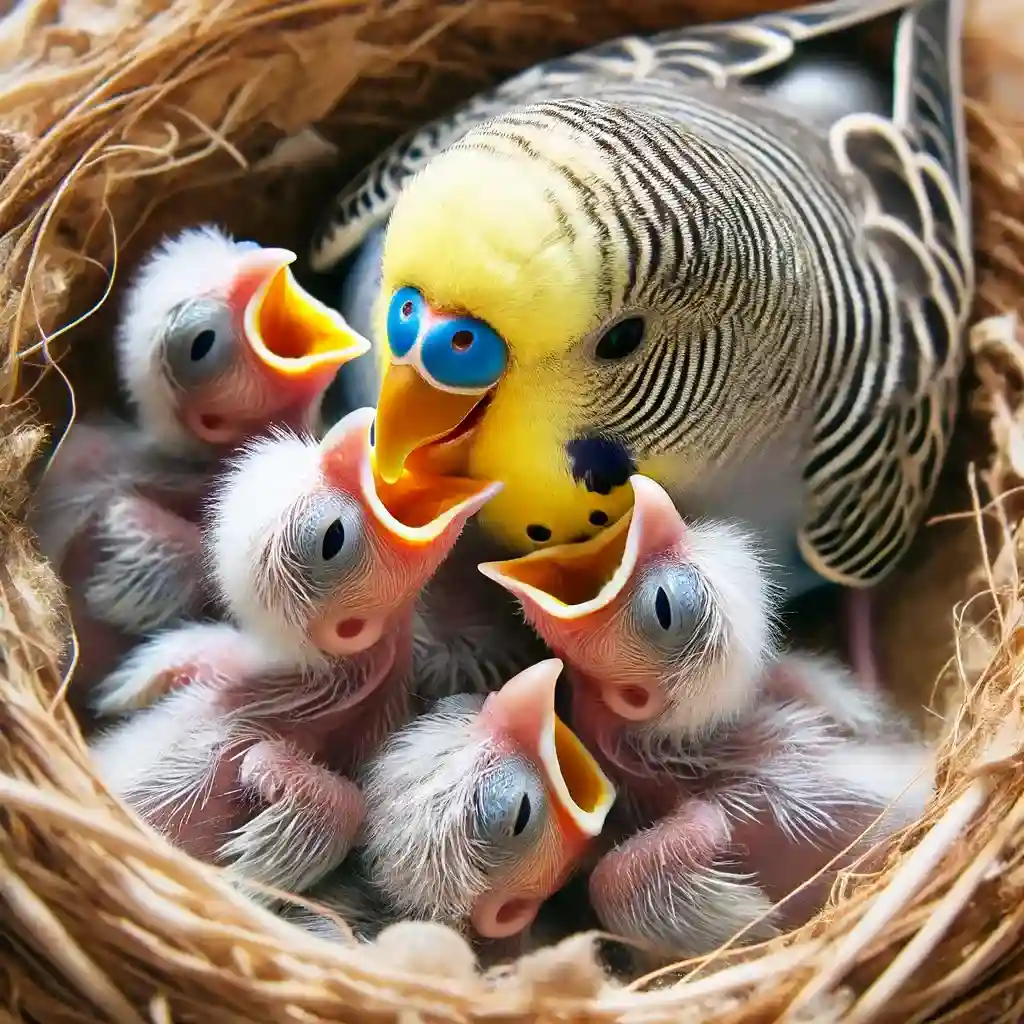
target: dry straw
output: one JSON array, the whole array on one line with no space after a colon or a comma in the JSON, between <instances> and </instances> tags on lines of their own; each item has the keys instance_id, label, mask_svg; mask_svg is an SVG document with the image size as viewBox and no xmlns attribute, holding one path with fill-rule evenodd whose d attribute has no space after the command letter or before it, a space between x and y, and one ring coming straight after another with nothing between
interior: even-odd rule
<instances>
[{"instance_id":1,"label":"dry straw","mask_svg":"<svg viewBox=\"0 0 1024 1024\"><path fill-rule=\"evenodd\" d=\"M978 317L992 317L972 335L977 377L940 524L932 525L884 595L888 671L908 708L931 704L930 730L942 740L938 799L876 878L843 878L828 911L798 934L753 951L730 951L626 988L606 980L594 961L592 937L580 936L495 974L479 974L462 939L434 926L401 925L364 950L308 938L232 893L216 874L158 840L99 789L72 718L59 701L60 589L20 523L46 425L68 420L68 375L82 404L110 397L109 306L66 330L111 289L110 267L124 267L162 229L213 215L273 243L301 245L338 160L352 169L398 129L528 62L613 35L778 6L769 0L366 0L24 0L0 22L0 326L4 341L0 460L0 1020L162 1022L565 1020L660 1022L1019 1020L1024 1016L1024 703L1024 628L1016 496L1024 479L1024 341L1012 314L1024 313L1024 110L1020 109L1024 40L1022 0L983 0L971 6L967 57L981 283ZM274 147L316 121L338 149L330 152L308 136Z\"/></svg>"}]
</instances>

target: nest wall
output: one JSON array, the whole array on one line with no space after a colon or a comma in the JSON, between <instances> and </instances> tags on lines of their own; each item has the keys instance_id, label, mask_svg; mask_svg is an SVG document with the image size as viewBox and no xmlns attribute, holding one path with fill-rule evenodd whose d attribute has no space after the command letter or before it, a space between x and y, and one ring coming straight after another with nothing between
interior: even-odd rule
<instances>
[{"instance_id":1,"label":"nest wall","mask_svg":"<svg viewBox=\"0 0 1024 1024\"><path fill-rule=\"evenodd\" d=\"M926 819L906 834L879 875L841 878L831 905L802 931L755 950L729 950L624 988L605 977L594 957L594 937L582 935L494 972L480 973L465 942L440 926L402 924L365 949L312 939L241 899L215 872L169 847L102 791L91 769L78 727L63 703L58 662L63 603L60 585L22 524L41 456L76 409L111 401L114 389L109 333L120 280L139 254L169 229L211 218L240 234L302 250L329 191L398 133L523 66L615 35L747 14L782 5L776 0L213 0L24 0L0 20L0 569L0 1020L162 1022L566 1020L722 1021L1017 1020L1024 1018L1024 720L1018 493L1024 474L1024 339L1014 318L1024 312L1024 9L1022 0L969 1L965 74L969 94L979 294L968 404L933 522L882 593L885 664L899 698L941 743L939 794Z\"/></svg>"}]
</instances>

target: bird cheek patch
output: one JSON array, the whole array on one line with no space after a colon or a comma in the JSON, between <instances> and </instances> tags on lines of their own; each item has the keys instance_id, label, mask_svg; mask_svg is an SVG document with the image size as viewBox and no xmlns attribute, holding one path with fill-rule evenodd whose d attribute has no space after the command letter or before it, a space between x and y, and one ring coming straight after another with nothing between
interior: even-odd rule
<instances>
[{"instance_id":1,"label":"bird cheek patch","mask_svg":"<svg viewBox=\"0 0 1024 1024\"><path fill-rule=\"evenodd\" d=\"M625 445L618 441L598 436L585 436L571 441L565 446L573 478L578 483L583 483L587 491L602 495L608 495L615 489L626 485L637 470L635 461Z\"/></svg>"}]
</instances>

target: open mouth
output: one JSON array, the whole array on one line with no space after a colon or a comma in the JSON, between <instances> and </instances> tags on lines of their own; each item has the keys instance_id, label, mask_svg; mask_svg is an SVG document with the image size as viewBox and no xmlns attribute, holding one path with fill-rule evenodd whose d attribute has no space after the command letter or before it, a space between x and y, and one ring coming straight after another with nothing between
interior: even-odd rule
<instances>
[{"instance_id":1,"label":"open mouth","mask_svg":"<svg viewBox=\"0 0 1024 1024\"><path fill-rule=\"evenodd\" d=\"M592 838L600 833L615 798L614 788L594 758L569 727L562 722L555 710L555 695L563 664L558 658L552 658L535 664L517 674L486 698L482 713L495 729L511 739L521 752L541 769L563 833L578 840Z\"/></svg>"},{"instance_id":2,"label":"open mouth","mask_svg":"<svg viewBox=\"0 0 1024 1024\"><path fill-rule=\"evenodd\" d=\"M396 481L410 459L421 468L449 474L465 474L469 440L479 426L491 403L495 391L466 393L443 390L426 380L415 366L404 363L391 363L383 377L377 403L376 434L374 448L380 475L389 482Z\"/></svg>"},{"instance_id":3,"label":"open mouth","mask_svg":"<svg viewBox=\"0 0 1024 1024\"><path fill-rule=\"evenodd\" d=\"M371 497L379 516L387 527L411 543L427 543L435 539L458 517L471 515L500 490L500 484L459 476L441 475L422 471L412 466L407 466L393 484L383 480L371 456L364 481L364 488Z\"/></svg>"},{"instance_id":4,"label":"open mouth","mask_svg":"<svg viewBox=\"0 0 1024 1024\"><path fill-rule=\"evenodd\" d=\"M512 591L528 588L534 600L561 618L570 618L596 610L611 599L631 572L630 543L631 511L627 513L615 523L588 541L552 546L515 559L482 564L479 569L486 575Z\"/></svg>"},{"instance_id":5,"label":"open mouth","mask_svg":"<svg viewBox=\"0 0 1024 1024\"><path fill-rule=\"evenodd\" d=\"M339 314L316 299L300 286L287 265L280 268L255 292L245 309L245 330L254 351L265 364L285 375L299 375L317 367L337 367L369 351L369 342L351 328Z\"/></svg>"},{"instance_id":6,"label":"open mouth","mask_svg":"<svg viewBox=\"0 0 1024 1024\"><path fill-rule=\"evenodd\" d=\"M481 399L457 425L447 433L423 445L420 451L440 448L456 444L468 438L482 422L487 409L493 400L494 394L493 390L486 393Z\"/></svg>"},{"instance_id":7,"label":"open mouth","mask_svg":"<svg viewBox=\"0 0 1024 1024\"><path fill-rule=\"evenodd\" d=\"M614 788L591 754L572 731L552 710L550 724L541 739L540 757L559 808L579 833L586 838L593 838L600 834L615 798Z\"/></svg>"}]
</instances>

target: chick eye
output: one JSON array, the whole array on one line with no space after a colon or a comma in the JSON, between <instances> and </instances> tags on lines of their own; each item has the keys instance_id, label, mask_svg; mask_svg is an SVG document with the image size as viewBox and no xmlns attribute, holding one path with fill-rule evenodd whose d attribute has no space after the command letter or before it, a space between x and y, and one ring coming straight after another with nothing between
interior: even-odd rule
<instances>
[{"instance_id":1,"label":"chick eye","mask_svg":"<svg viewBox=\"0 0 1024 1024\"><path fill-rule=\"evenodd\" d=\"M623 359L635 352L643 342L645 335L645 323L643 317L635 316L620 321L607 330L599 340L595 348L595 358L606 361L615 361Z\"/></svg>"},{"instance_id":2,"label":"chick eye","mask_svg":"<svg viewBox=\"0 0 1024 1024\"><path fill-rule=\"evenodd\" d=\"M313 505L302 511L295 522L293 538L288 547L294 561L306 571L317 590L325 594L330 593L359 563L362 553L362 512L353 498L340 493L330 492L321 496Z\"/></svg>"},{"instance_id":3,"label":"chick eye","mask_svg":"<svg viewBox=\"0 0 1024 1024\"><path fill-rule=\"evenodd\" d=\"M175 309L168 322L163 343L164 366L175 384L180 388L185 389L202 386L229 368L238 351L235 328L230 313L223 304L211 299L201 299L185 303Z\"/></svg>"},{"instance_id":4,"label":"chick eye","mask_svg":"<svg viewBox=\"0 0 1024 1024\"><path fill-rule=\"evenodd\" d=\"M519 807L512 830L512 835L517 836L524 832L528 826L531 818L531 803L529 794L524 793L520 802Z\"/></svg>"},{"instance_id":5,"label":"chick eye","mask_svg":"<svg viewBox=\"0 0 1024 1024\"><path fill-rule=\"evenodd\" d=\"M204 329L193 340L190 351L190 357L193 362L198 362L205 358L211 351L217 339L216 331L210 329Z\"/></svg>"},{"instance_id":6,"label":"chick eye","mask_svg":"<svg viewBox=\"0 0 1024 1024\"><path fill-rule=\"evenodd\" d=\"M545 816L546 802L544 787L534 766L521 757L508 757L484 777L477 793L473 831L486 847L486 859L495 867L508 856L518 853L537 836Z\"/></svg>"},{"instance_id":7,"label":"chick eye","mask_svg":"<svg viewBox=\"0 0 1024 1024\"><path fill-rule=\"evenodd\" d=\"M324 561L329 561L336 557L342 550L345 542L345 531L343 522L340 517L332 522L325 531L321 545L321 556Z\"/></svg>"},{"instance_id":8,"label":"chick eye","mask_svg":"<svg viewBox=\"0 0 1024 1024\"><path fill-rule=\"evenodd\" d=\"M706 614L708 603L712 598L702 577L691 564L671 564L657 568L641 581L633 597L632 614L637 629L651 644L670 653L680 653L691 644L702 623L708 618Z\"/></svg>"},{"instance_id":9,"label":"chick eye","mask_svg":"<svg viewBox=\"0 0 1024 1024\"><path fill-rule=\"evenodd\" d=\"M671 603L667 593L664 588L659 586L656 591L654 606L657 620L660 626L666 631L670 629L672 624L672 614Z\"/></svg>"}]
</instances>

